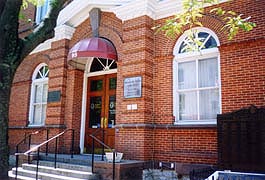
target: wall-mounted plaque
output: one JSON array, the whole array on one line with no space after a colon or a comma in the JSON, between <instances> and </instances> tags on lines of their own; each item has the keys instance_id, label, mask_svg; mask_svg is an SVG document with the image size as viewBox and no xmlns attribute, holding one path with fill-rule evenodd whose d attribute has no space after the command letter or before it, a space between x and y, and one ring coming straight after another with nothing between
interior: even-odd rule
<instances>
[{"instance_id":1,"label":"wall-mounted plaque","mask_svg":"<svg viewBox=\"0 0 265 180\"><path fill-rule=\"evenodd\" d=\"M133 77L125 78L124 81L124 98L136 98L141 97L142 91L142 77L140 76L136 76L138 77Z\"/></svg>"},{"instance_id":2,"label":"wall-mounted plaque","mask_svg":"<svg viewBox=\"0 0 265 180\"><path fill-rule=\"evenodd\" d=\"M60 101L61 93L61 91L59 90L57 91L52 91L48 92L48 102L56 102Z\"/></svg>"}]
</instances>

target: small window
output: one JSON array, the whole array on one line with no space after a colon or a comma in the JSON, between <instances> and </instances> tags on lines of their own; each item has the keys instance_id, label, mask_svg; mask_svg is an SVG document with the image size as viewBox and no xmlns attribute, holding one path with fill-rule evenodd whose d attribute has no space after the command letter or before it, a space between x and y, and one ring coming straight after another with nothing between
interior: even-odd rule
<instances>
[{"instance_id":1,"label":"small window","mask_svg":"<svg viewBox=\"0 0 265 180\"><path fill-rule=\"evenodd\" d=\"M40 64L35 70L32 77L31 97L30 110L29 121L29 125L36 125L40 126L45 124L46 114L47 105L48 89L48 82L49 70L47 65L45 64Z\"/></svg>"},{"instance_id":2,"label":"small window","mask_svg":"<svg viewBox=\"0 0 265 180\"><path fill-rule=\"evenodd\" d=\"M175 58L173 67L174 77L173 86L174 90L173 98L174 96L174 110L175 122L179 124L190 124L205 123L209 124L216 123L216 115L221 112L221 106L220 97L221 91L220 87L219 56L219 52L217 47L218 43L218 39L213 32L205 28L196 28L192 36L188 33L181 36L174 49ZM194 43L193 38L195 38L198 43Z\"/></svg>"},{"instance_id":3,"label":"small window","mask_svg":"<svg viewBox=\"0 0 265 180\"><path fill-rule=\"evenodd\" d=\"M206 32L200 32L196 31L191 35L187 35L184 39L180 46L178 53L187 53L187 52L200 50L212 48L217 47L217 43L213 36ZM194 43L194 39L197 42L199 43Z\"/></svg>"},{"instance_id":4,"label":"small window","mask_svg":"<svg viewBox=\"0 0 265 180\"><path fill-rule=\"evenodd\" d=\"M117 68L117 64L116 64L115 60L100 58L94 58L90 69L90 72L105 71L112 70L110 69L115 69Z\"/></svg>"},{"instance_id":5,"label":"small window","mask_svg":"<svg viewBox=\"0 0 265 180\"><path fill-rule=\"evenodd\" d=\"M36 16L35 20L36 24L40 24L40 23L45 17L49 9L49 6L50 0L45 0L42 2L43 1L39 1L41 2L40 4L42 5L37 6L36 12Z\"/></svg>"}]
</instances>

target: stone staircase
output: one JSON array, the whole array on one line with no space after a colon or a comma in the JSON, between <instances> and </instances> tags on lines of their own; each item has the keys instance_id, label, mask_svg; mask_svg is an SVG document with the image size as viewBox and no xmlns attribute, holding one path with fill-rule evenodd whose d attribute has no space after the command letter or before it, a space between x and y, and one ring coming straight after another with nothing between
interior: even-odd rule
<instances>
[{"instance_id":1,"label":"stone staircase","mask_svg":"<svg viewBox=\"0 0 265 180\"><path fill-rule=\"evenodd\" d=\"M82 159L74 158L70 160L68 159L70 158L59 157L59 162L56 163L56 168L54 168L54 162L48 157L45 158L40 158L38 169L38 179L45 180L101 180L100 176L96 174L92 174L91 170L92 172L91 166L87 165L86 161L82 161ZM35 180L36 178L36 165L37 163L35 159L32 163L33 164L23 163L21 167L18 167L17 178L17 179L26 180ZM16 169L14 166L9 172L9 177L15 177Z\"/></svg>"},{"instance_id":2,"label":"stone staircase","mask_svg":"<svg viewBox=\"0 0 265 180\"><path fill-rule=\"evenodd\" d=\"M55 170L54 166L54 162L44 161L39 161L38 174L38 179L47 180L98 180L101 178L97 175L91 173L91 167L87 166L73 164L63 163L57 163L56 168ZM29 164L25 163L21 165L23 166L18 168L18 174L17 178L20 179L24 179L31 180L36 179L36 161L33 161L33 164ZM15 177L15 174L16 168L12 168L12 169L9 173L9 177Z\"/></svg>"}]
</instances>

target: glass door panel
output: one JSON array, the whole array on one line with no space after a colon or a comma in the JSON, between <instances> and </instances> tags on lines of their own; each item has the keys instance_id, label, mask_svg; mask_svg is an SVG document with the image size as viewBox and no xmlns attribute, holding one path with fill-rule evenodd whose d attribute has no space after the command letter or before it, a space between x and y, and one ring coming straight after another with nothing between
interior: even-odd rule
<instances>
[{"instance_id":1,"label":"glass door panel","mask_svg":"<svg viewBox=\"0 0 265 180\"><path fill-rule=\"evenodd\" d=\"M116 95L111 95L113 96L109 96L109 105L108 120L108 127L111 128L115 125L115 121L116 109Z\"/></svg>"},{"instance_id":2,"label":"glass door panel","mask_svg":"<svg viewBox=\"0 0 265 180\"><path fill-rule=\"evenodd\" d=\"M94 97L90 97L90 104L89 108L90 106L89 121L90 119L89 127L92 128L98 128L100 127L100 123L102 107L102 97L100 96L96 96Z\"/></svg>"}]
</instances>

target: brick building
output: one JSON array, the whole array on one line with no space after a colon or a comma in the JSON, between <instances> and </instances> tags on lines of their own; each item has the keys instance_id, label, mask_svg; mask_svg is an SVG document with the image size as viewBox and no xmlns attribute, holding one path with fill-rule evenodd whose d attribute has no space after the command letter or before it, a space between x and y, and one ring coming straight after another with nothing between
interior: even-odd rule
<instances>
[{"instance_id":1,"label":"brick building","mask_svg":"<svg viewBox=\"0 0 265 180\"><path fill-rule=\"evenodd\" d=\"M85 1L79 0L74 0L61 12L55 32L55 37L38 46L22 63L17 70L13 83L9 114L9 144L13 153L16 142L26 134L41 129L48 128L50 137L68 128L75 129L76 140L75 153L88 153L92 143L89 135L101 127L105 118L106 130L105 143L124 153L124 159L165 161L176 162L179 167L192 164L204 164L213 165L217 163L217 142L216 115L221 113L228 112L253 104L258 107L265 105L265 23L264 2L260 0L240 0L222 3L218 6L250 16L257 26L253 31L246 33L241 32L232 41L228 41L226 33L222 28L223 24L214 18L206 16L202 19L203 27L197 27L195 33L204 43L200 52L191 52L187 50L191 46L189 36L184 32L181 36L170 39L166 37L161 33L156 33L150 28L162 23L176 13L181 11L181 1L167 0L162 1L152 0ZM71 141L71 134L67 135L60 142L61 147L59 152L66 153ZM45 132L31 141L38 143L45 139Z\"/></svg>"}]
</instances>

